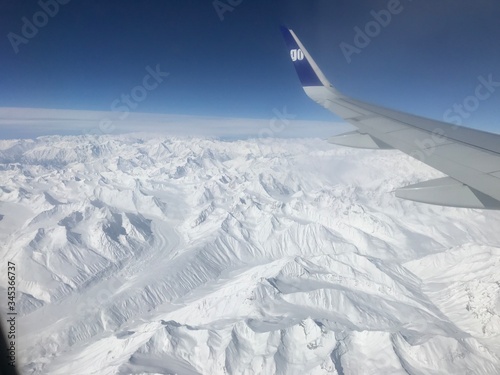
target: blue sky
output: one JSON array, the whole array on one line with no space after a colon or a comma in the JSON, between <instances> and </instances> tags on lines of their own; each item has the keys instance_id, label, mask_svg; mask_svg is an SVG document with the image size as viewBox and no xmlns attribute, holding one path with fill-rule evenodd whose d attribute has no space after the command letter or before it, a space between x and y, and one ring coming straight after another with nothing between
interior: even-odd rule
<instances>
[{"instance_id":1,"label":"blue sky","mask_svg":"<svg viewBox=\"0 0 500 375\"><path fill-rule=\"evenodd\" d=\"M500 83L500 5L499 1L413 0L366 1L334 0L222 0L218 2L201 0L143 1L136 0L98 1L59 0L57 12L53 0L43 0L55 15L45 18L39 1L21 1L0 4L0 58L0 107L33 107L109 111L114 103L142 83L149 67L169 74L145 93L147 97L130 109L136 112L267 119L273 117L273 109L286 107L298 120L340 121L336 117L308 99L300 87L279 30L279 24L285 24L294 30L332 83L344 93L363 100L441 120L445 111L474 94L481 77ZM464 124L487 130L500 131L500 87L474 110L466 113ZM374 15L395 6L397 1L398 11L349 61L340 47L341 43L355 46L356 27L363 30L374 20ZM39 25L36 35L26 38L22 31L26 20L33 22L35 17Z\"/></svg>"}]
</instances>

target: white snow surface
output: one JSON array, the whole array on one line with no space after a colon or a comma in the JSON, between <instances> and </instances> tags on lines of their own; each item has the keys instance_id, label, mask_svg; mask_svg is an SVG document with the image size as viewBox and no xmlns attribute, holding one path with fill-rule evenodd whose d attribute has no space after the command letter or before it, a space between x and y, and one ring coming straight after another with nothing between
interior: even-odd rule
<instances>
[{"instance_id":1,"label":"white snow surface","mask_svg":"<svg viewBox=\"0 0 500 375\"><path fill-rule=\"evenodd\" d=\"M398 200L392 191L398 187L441 176L438 172L396 151L366 151L333 146L320 139L222 140L140 135L87 137L43 137L33 140L0 141L0 237L2 265L15 261L17 271L17 359L24 374L179 374L302 374L500 374L500 212L440 207ZM5 297L7 274L1 271L1 290Z\"/></svg>"}]
</instances>

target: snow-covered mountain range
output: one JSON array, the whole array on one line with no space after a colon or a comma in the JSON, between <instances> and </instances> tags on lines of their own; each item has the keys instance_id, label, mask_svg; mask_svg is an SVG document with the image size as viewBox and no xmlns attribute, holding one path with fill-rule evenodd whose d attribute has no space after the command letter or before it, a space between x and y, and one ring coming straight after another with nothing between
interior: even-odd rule
<instances>
[{"instance_id":1,"label":"snow-covered mountain range","mask_svg":"<svg viewBox=\"0 0 500 375\"><path fill-rule=\"evenodd\" d=\"M0 141L0 237L2 266L11 261L17 265L18 359L24 374L180 374L283 374L499 374L500 368L500 212L439 207L398 200L392 192L397 187L440 176L436 171L396 151L363 151L332 146L319 139L221 141L206 139L124 135L120 136L41 137L37 139ZM1 272L0 287L5 290L8 276Z\"/></svg>"}]
</instances>

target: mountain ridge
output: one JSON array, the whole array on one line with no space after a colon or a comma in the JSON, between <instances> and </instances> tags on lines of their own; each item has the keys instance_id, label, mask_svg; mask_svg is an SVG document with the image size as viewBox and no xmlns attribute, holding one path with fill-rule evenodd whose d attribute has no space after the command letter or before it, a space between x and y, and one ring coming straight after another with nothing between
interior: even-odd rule
<instances>
[{"instance_id":1,"label":"mountain ridge","mask_svg":"<svg viewBox=\"0 0 500 375\"><path fill-rule=\"evenodd\" d=\"M500 301L500 236L495 229L500 222L499 212L437 207L399 200L391 193L397 187L440 176L437 172L396 151L363 151L332 146L318 139L290 139L230 141L211 139L124 135L95 137L59 136L0 142L0 199L2 259L18 263L19 360L27 374L241 374L462 373L495 374L500 370L499 319Z\"/></svg>"}]
</instances>

